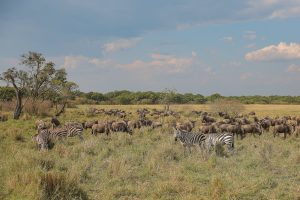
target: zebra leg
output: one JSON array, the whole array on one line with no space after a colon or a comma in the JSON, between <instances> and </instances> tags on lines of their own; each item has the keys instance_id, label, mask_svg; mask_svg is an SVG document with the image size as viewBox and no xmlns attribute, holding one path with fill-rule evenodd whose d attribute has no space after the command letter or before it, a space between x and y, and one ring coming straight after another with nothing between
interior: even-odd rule
<instances>
[{"instance_id":1,"label":"zebra leg","mask_svg":"<svg viewBox=\"0 0 300 200\"><path fill-rule=\"evenodd\" d=\"M191 153L191 146L188 146L189 152L190 155Z\"/></svg>"},{"instance_id":2,"label":"zebra leg","mask_svg":"<svg viewBox=\"0 0 300 200\"><path fill-rule=\"evenodd\" d=\"M84 140L83 136L80 134L78 134L78 136L81 142Z\"/></svg>"}]
</instances>

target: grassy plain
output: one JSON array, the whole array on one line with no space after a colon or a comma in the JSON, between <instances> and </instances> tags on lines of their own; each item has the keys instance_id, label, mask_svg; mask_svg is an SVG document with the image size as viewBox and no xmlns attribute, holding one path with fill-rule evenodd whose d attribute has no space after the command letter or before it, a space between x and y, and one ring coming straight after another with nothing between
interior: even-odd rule
<instances>
[{"instance_id":1,"label":"grassy plain","mask_svg":"<svg viewBox=\"0 0 300 200\"><path fill-rule=\"evenodd\" d=\"M182 116L179 120L172 117L165 118L163 129L150 130L146 128L135 130L132 136L122 133L115 133L108 137L104 135L92 136L89 130L85 130L84 135L85 140L81 143L78 138L69 138L62 142L56 142L53 148L48 151L38 151L35 145L31 140L31 136L35 134L34 124L35 118L25 117L18 121L11 120L0 123L0 199L121 199L265 199L300 199L300 139L294 136L288 137L285 141L281 138L273 138L272 133L266 133L261 136L248 136L243 140L236 140L235 151L233 155L226 158L206 153L199 153L195 148L190 156L184 155L182 146L174 141L169 124L174 121L183 121L187 119L200 119L189 114L191 110L204 110L209 111L209 105L172 105L171 109L180 112ZM138 105L128 106L90 106L82 105L77 108L69 109L59 120L68 121L99 119L99 120L108 118L102 115L94 116L90 115L86 112L89 107L105 108L105 109L116 108L134 112L129 118L136 118L135 112L137 108L145 107L162 109L164 106L142 106ZM300 115L300 105L245 105L245 112L255 111L260 116Z\"/></svg>"}]
</instances>

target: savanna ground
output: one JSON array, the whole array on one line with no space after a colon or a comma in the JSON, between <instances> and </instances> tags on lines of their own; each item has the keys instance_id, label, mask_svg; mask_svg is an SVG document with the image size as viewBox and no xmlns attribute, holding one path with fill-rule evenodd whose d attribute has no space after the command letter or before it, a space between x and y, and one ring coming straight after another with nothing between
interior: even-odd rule
<instances>
[{"instance_id":1,"label":"savanna ground","mask_svg":"<svg viewBox=\"0 0 300 200\"><path fill-rule=\"evenodd\" d=\"M31 136L35 134L34 124L35 118L25 117L18 121L11 120L0 123L0 199L121 199L265 199L300 199L300 137L291 136L285 140L281 138L273 138L272 133L266 133L261 136L248 136L243 140L235 140L235 150L233 154L227 157L217 156L215 152L210 154L197 152L194 148L191 155L184 155L182 146L174 141L172 130L168 124L174 121L183 121L187 119L197 119L196 116L189 115L191 110L210 110L208 105L172 105L170 109L181 112L182 117L178 119L170 117L164 119L164 125L162 129L150 130L146 128L135 130L132 137L125 133L113 133L109 138L105 135L91 136L90 129L83 132L85 140L81 143L78 138L69 138L62 142L56 142L53 148L48 151L38 151L35 144L31 140ZM153 106L81 106L77 108L69 109L59 118L62 122L69 121L79 121L95 119L103 120L108 118L102 115L92 116L85 111L90 107L123 109L134 113L129 119L137 117L135 113L136 109L142 107L162 109L163 106L157 105ZM300 116L300 106L292 105L247 105L245 112L255 111L259 117L266 116L296 115Z\"/></svg>"}]
</instances>

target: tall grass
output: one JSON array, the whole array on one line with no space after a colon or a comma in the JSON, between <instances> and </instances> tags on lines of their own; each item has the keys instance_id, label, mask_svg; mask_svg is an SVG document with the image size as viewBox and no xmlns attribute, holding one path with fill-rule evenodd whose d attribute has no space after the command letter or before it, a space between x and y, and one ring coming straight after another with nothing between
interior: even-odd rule
<instances>
[{"instance_id":1,"label":"tall grass","mask_svg":"<svg viewBox=\"0 0 300 200\"><path fill-rule=\"evenodd\" d=\"M221 148L214 152L200 152L196 149L192 149L192 154L184 155L182 146L174 141L169 127L166 123L162 129L152 130L145 128L135 130L132 137L125 133L115 133L109 136L104 135L92 136L89 130L84 132L85 141L81 142L76 138L70 138L61 142L56 142L53 148L48 151L38 151L35 144L31 140L31 136L35 134L34 119L16 121L11 119L0 124L0 199L123 199L299 199L300 167L300 139L293 136L286 139L274 138L270 132L258 137L250 136L242 140L236 140L234 154L223 157L226 152ZM78 109L70 109L61 117L60 121L78 120L105 119L107 116L99 115L87 117L84 113L86 107L81 105ZM138 107L135 106L121 107L122 109L133 111ZM177 110L186 109L181 107L173 107ZM171 117L165 121L173 121ZM191 106L190 109L198 109Z\"/></svg>"}]
</instances>

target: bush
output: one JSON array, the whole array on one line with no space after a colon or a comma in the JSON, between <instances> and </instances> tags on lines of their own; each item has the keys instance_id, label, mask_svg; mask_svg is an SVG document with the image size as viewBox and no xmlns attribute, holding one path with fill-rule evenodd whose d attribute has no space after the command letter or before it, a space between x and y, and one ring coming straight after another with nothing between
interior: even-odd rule
<instances>
[{"instance_id":1,"label":"bush","mask_svg":"<svg viewBox=\"0 0 300 200\"><path fill-rule=\"evenodd\" d=\"M49 101L43 101L39 100L35 102L31 99L28 99L24 107L23 111L29 113L27 114L42 116L50 116L50 111L52 107L52 103Z\"/></svg>"}]
</instances>

